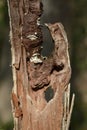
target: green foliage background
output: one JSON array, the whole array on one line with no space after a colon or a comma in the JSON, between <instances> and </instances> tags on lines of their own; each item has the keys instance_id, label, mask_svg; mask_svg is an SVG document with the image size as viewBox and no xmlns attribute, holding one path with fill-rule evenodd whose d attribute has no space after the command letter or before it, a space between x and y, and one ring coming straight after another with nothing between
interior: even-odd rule
<instances>
[{"instance_id":1,"label":"green foliage background","mask_svg":"<svg viewBox=\"0 0 87 130\"><path fill-rule=\"evenodd\" d=\"M87 130L87 98L86 100L87 94L87 82L85 77L87 76L87 0L66 0L68 1L62 0L55 0L55 2L52 0L48 0L49 5L47 5L44 7L43 22L54 22L58 21L62 22L67 32L68 37L70 45L70 54L71 58L72 74L71 83L72 87L71 90L73 94L73 91L76 95L75 104L71 122L70 130ZM1 82L6 80L6 73L4 73L1 69L2 68L1 63L4 56L2 52L3 50L3 48L9 48L8 51L10 51L10 45L8 42L9 38L9 29L7 5L6 0L0 0L0 71L0 82ZM0 120L0 130L12 130L12 120L11 122L3 123L1 119ZM11 69L9 69L9 65L11 61L11 56L10 52L6 52L10 54L7 55L5 71L8 72L9 77L11 77ZM50 11L46 12L46 7L48 8L49 8ZM43 0L45 6L46 1L47 0Z\"/></svg>"}]
</instances>

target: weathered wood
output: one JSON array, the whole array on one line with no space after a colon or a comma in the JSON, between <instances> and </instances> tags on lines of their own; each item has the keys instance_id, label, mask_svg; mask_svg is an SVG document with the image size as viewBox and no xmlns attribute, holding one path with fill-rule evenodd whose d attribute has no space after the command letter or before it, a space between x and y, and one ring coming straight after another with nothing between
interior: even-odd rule
<instances>
[{"instance_id":1,"label":"weathered wood","mask_svg":"<svg viewBox=\"0 0 87 130\"><path fill-rule=\"evenodd\" d=\"M64 119L64 110L65 112L64 105L65 101L64 96L67 90L69 89L68 86L71 75L71 69L69 60L68 47L68 43L66 34L63 27L61 23L50 24L46 24L46 25L50 32L55 46L51 56L47 58L44 58L41 54L41 45L43 41L42 33L40 25L40 17L42 13L43 9L42 8L42 3L38 0L8 0L8 5L10 21L10 35L11 43L12 57L12 61L13 77L14 85L12 93L12 105L14 121L14 130L65 130L63 126ZM66 101L68 104L68 113L69 111L69 101L70 100Z\"/></svg>"}]
</instances>

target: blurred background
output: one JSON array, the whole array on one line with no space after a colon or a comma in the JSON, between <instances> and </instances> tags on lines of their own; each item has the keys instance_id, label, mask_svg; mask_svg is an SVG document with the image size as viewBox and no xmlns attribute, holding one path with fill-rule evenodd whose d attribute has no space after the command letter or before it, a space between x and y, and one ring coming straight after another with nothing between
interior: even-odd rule
<instances>
[{"instance_id":1,"label":"blurred background","mask_svg":"<svg viewBox=\"0 0 87 130\"><path fill-rule=\"evenodd\" d=\"M50 23L61 22L64 26L67 33L69 44L69 48L71 63L72 70L71 85L71 94L74 92L76 96L74 108L71 121L70 130L87 130L87 12L86 14L87 8L87 0L66 0L68 1L62 0L43 0L44 7L44 11L41 19L42 23ZM0 130L12 130L13 126L12 115L10 99L11 101L11 92L13 84L12 81L11 62L11 53L10 49L11 47L9 41L9 22L7 5L6 0L0 0ZM50 40L46 41L49 42L49 41ZM49 51L48 49L47 52Z\"/></svg>"}]
</instances>

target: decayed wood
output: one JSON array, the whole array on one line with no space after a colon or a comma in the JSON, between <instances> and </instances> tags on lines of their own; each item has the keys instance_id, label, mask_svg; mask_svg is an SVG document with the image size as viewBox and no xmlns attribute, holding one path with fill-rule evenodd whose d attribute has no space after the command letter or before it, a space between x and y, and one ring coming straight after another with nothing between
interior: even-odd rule
<instances>
[{"instance_id":1,"label":"decayed wood","mask_svg":"<svg viewBox=\"0 0 87 130\"><path fill-rule=\"evenodd\" d=\"M12 58L12 62L13 76L14 86L12 92L12 106L14 121L14 130L68 130L65 128L68 128L70 120L70 116L66 116L67 111L71 116L71 111L69 109L69 90L68 86L71 75L71 69L69 60L68 47L68 43L66 34L64 30L64 28L61 23L49 24L45 24L49 30L50 32L55 46L51 56L47 58L44 58L41 54L41 45L43 41L42 33L40 25L40 17L42 13L43 9L42 3L38 0L8 0L8 5L10 21L10 36L11 42ZM67 127L63 127L63 125L67 125ZM67 119L68 123L64 121ZM68 104L68 109L66 108L67 106Z\"/></svg>"}]
</instances>

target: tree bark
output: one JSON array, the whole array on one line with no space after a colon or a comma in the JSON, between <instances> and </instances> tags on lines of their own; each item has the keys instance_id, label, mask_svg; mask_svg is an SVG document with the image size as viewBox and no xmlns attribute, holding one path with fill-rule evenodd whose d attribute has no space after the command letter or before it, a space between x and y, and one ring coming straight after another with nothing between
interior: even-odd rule
<instances>
[{"instance_id":1,"label":"tree bark","mask_svg":"<svg viewBox=\"0 0 87 130\"><path fill-rule=\"evenodd\" d=\"M70 91L69 82L71 75L71 69L69 60L68 47L68 43L66 33L65 33L63 25L61 23L49 24L45 24L50 32L51 35L54 43L54 49L50 57L43 57L41 54L41 50L42 46L43 38L40 22L40 17L43 11L43 6L40 0L8 0L8 6L10 21L10 34L11 44L12 58L12 62L13 78L14 84L12 92L12 106L14 122L14 130L68 130L71 114L73 105L74 95L72 101L71 110L69 107L69 101Z\"/></svg>"}]
</instances>

